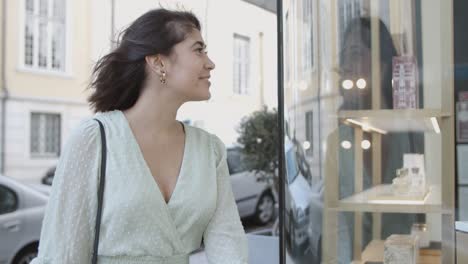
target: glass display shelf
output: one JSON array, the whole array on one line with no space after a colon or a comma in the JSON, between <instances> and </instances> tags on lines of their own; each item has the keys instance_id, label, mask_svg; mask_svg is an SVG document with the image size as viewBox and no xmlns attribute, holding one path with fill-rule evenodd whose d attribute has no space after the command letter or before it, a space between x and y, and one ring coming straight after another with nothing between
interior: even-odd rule
<instances>
[{"instance_id":1,"label":"glass display shelf","mask_svg":"<svg viewBox=\"0 0 468 264\"><path fill-rule=\"evenodd\" d=\"M338 211L361 212L411 213L451 213L451 210L444 210L441 203L441 188L437 185L433 185L429 187L427 193L422 198L414 197L408 197L392 195L392 186L389 184L380 184L372 187L362 192L357 193L343 199L339 200L336 207L330 207L330 209Z\"/></svg>"},{"instance_id":2,"label":"glass display shelf","mask_svg":"<svg viewBox=\"0 0 468 264\"><path fill-rule=\"evenodd\" d=\"M362 260L355 260L350 263L353 264L363 264L371 262L383 262L384 248L384 242L386 241L380 240L372 240L366 247L362 253ZM422 248L419 251L419 255L418 264L437 264L441 263L441 255L442 253L440 249L426 248L428 249Z\"/></svg>"},{"instance_id":3,"label":"glass display shelf","mask_svg":"<svg viewBox=\"0 0 468 264\"><path fill-rule=\"evenodd\" d=\"M389 132L417 132L440 133L440 122L442 118L450 117L451 113L445 113L436 109L386 109L384 110L360 110L340 111L338 114L339 119L344 123L352 126L362 128L364 131L375 132L382 134L386 134Z\"/></svg>"}]
</instances>

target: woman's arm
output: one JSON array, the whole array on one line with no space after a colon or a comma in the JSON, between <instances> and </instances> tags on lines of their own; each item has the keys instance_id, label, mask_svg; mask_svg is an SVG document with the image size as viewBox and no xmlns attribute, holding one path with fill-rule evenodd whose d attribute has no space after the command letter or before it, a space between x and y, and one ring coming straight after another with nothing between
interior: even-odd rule
<instances>
[{"instance_id":1,"label":"woman's arm","mask_svg":"<svg viewBox=\"0 0 468 264\"><path fill-rule=\"evenodd\" d=\"M71 134L60 158L55 174L51 193L42 225L38 257L32 261L32 264L67 263L90 263L94 236L94 230L97 207L98 171L100 164L101 143L99 127L96 120L86 120Z\"/></svg>"},{"instance_id":2,"label":"woman's arm","mask_svg":"<svg viewBox=\"0 0 468 264\"><path fill-rule=\"evenodd\" d=\"M215 212L204 233L204 241L207 258L210 264L247 264L248 253L246 236L242 225L240 219L237 207L235 201L230 181L230 177L227 166L225 145L217 137L213 137L212 143L217 159L216 164L217 182L217 204Z\"/></svg>"}]
</instances>

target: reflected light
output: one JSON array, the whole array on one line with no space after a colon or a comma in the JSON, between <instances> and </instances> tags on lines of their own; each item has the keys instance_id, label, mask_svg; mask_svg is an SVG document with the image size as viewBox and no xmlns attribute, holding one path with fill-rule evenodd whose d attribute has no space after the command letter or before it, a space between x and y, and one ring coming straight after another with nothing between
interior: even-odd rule
<instances>
[{"instance_id":1,"label":"reflected light","mask_svg":"<svg viewBox=\"0 0 468 264\"><path fill-rule=\"evenodd\" d=\"M369 140L363 140L361 143L361 147L366 150L370 148L371 146L371 144Z\"/></svg>"},{"instance_id":2,"label":"reflected light","mask_svg":"<svg viewBox=\"0 0 468 264\"><path fill-rule=\"evenodd\" d=\"M353 88L354 84L353 85L353 81L349 80L344 80L342 83L343 90L344 89L348 90L352 88Z\"/></svg>"},{"instance_id":3,"label":"reflected light","mask_svg":"<svg viewBox=\"0 0 468 264\"><path fill-rule=\"evenodd\" d=\"M366 88L367 84L365 80L366 79L361 78L357 80L356 85L359 89L363 89Z\"/></svg>"},{"instance_id":4,"label":"reflected light","mask_svg":"<svg viewBox=\"0 0 468 264\"><path fill-rule=\"evenodd\" d=\"M440 134L440 128L436 117L432 117L430 118L435 132L438 134Z\"/></svg>"},{"instance_id":5,"label":"reflected light","mask_svg":"<svg viewBox=\"0 0 468 264\"><path fill-rule=\"evenodd\" d=\"M344 140L346 141L342 141L341 144L342 148L346 149L350 149L351 147L352 146L350 141Z\"/></svg>"},{"instance_id":6,"label":"reflected light","mask_svg":"<svg viewBox=\"0 0 468 264\"><path fill-rule=\"evenodd\" d=\"M364 123L362 125L362 130L366 132L369 132L371 130L369 125Z\"/></svg>"},{"instance_id":7,"label":"reflected light","mask_svg":"<svg viewBox=\"0 0 468 264\"><path fill-rule=\"evenodd\" d=\"M307 82L303 81L302 80L299 84L299 88L302 92L303 91L307 90L308 87Z\"/></svg>"},{"instance_id":8,"label":"reflected light","mask_svg":"<svg viewBox=\"0 0 468 264\"><path fill-rule=\"evenodd\" d=\"M387 134L387 131L377 128L366 123L363 123L353 119L351 119L350 118L346 119L347 122L360 126L364 131L364 128L367 129L366 132L371 130L381 134Z\"/></svg>"},{"instance_id":9,"label":"reflected light","mask_svg":"<svg viewBox=\"0 0 468 264\"><path fill-rule=\"evenodd\" d=\"M310 149L311 145L309 141L304 141L303 144L303 148L306 150Z\"/></svg>"}]
</instances>

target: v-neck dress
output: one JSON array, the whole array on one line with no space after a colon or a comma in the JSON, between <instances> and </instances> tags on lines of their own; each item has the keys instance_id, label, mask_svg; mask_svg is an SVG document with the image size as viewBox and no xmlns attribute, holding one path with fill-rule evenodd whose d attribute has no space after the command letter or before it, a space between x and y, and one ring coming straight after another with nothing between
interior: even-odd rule
<instances>
[{"instance_id":1,"label":"v-neck dress","mask_svg":"<svg viewBox=\"0 0 468 264\"><path fill-rule=\"evenodd\" d=\"M189 264L189 253L199 248L203 240L209 264L247 264L247 242L233 195L227 167L225 146L218 137L198 128L185 125L185 142L183 159L176 184L169 201L166 202L144 159L137 142L123 113L117 110L94 115L104 124L107 143L107 159L105 188L99 246L98 264L130 264L145 263ZM82 264L91 262L97 206L97 192L98 188L101 151L101 143L99 127L96 120L86 119L71 134L60 158L54 178L51 194L44 217L39 246L39 255L31 264L65 263L70 264L77 263Z\"/></svg>"}]
</instances>

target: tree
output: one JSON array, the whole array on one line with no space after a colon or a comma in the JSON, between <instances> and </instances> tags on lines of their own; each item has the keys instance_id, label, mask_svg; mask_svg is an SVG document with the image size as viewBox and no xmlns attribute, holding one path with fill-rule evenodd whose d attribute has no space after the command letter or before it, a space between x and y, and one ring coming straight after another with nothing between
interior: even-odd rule
<instances>
[{"instance_id":1,"label":"tree","mask_svg":"<svg viewBox=\"0 0 468 264\"><path fill-rule=\"evenodd\" d=\"M277 111L274 107L270 112L265 106L262 109L254 112L250 115L242 119L237 130L239 134L237 141L242 147L242 150L244 158L243 162L248 170L254 171L258 181L262 181L267 182L270 186L276 201L278 201L278 192L279 188L278 175L278 151L277 151L279 142L278 123L278 118Z\"/></svg>"}]
</instances>

